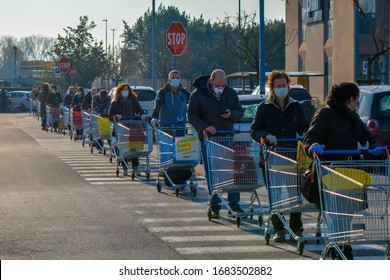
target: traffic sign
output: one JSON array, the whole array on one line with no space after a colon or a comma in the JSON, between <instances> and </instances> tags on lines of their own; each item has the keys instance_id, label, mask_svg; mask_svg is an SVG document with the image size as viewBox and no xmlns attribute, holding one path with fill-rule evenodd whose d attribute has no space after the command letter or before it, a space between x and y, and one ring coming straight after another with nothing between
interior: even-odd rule
<instances>
[{"instance_id":1,"label":"traffic sign","mask_svg":"<svg viewBox=\"0 0 390 280\"><path fill-rule=\"evenodd\" d=\"M61 73L68 73L71 69L71 63L70 59L66 58L61 58L59 61L58 67Z\"/></svg>"},{"instance_id":2,"label":"traffic sign","mask_svg":"<svg viewBox=\"0 0 390 280\"><path fill-rule=\"evenodd\" d=\"M61 76L61 72L57 66L55 66L54 69L54 77L56 78L60 78Z\"/></svg>"},{"instance_id":3,"label":"traffic sign","mask_svg":"<svg viewBox=\"0 0 390 280\"><path fill-rule=\"evenodd\" d=\"M75 78L77 75L77 70L75 66L72 66L70 72L69 70L69 75L71 78Z\"/></svg>"},{"instance_id":4,"label":"traffic sign","mask_svg":"<svg viewBox=\"0 0 390 280\"><path fill-rule=\"evenodd\" d=\"M181 56L183 53L187 45L187 35L186 30L181 22L172 22L166 31L166 45L172 56Z\"/></svg>"}]
</instances>

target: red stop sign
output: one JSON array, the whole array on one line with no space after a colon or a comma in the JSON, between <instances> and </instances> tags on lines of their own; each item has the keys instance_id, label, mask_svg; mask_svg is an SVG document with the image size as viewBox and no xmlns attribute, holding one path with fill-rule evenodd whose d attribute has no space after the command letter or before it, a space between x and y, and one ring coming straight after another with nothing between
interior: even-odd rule
<instances>
[{"instance_id":1,"label":"red stop sign","mask_svg":"<svg viewBox=\"0 0 390 280\"><path fill-rule=\"evenodd\" d=\"M186 30L181 22L172 22L166 31L166 45L168 49L173 56L178 56L182 55L187 45L187 37Z\"/></svg>"},{"instance_id":2,"label":"red stop sign","mask_svg":"<svg viewBox=\"0 0 390 280\"><path fill-rule=\"evenodd\" d=\"M68 73L71 69L71 63L70 59L66 58L63 58L59 60L58 67L61 73Z\"/></svg>"},{"instance_id":3,"label":"red stop sign","mask_svg":"<svg viewBox=\"0 0 390 280\"><path fill-rule=\"evenodd\" d=\"M69 75L71 78L75 78L77 74L77 71L75 66L72 66L70 72L69 70Z\"/></svg>"}]
</instances>

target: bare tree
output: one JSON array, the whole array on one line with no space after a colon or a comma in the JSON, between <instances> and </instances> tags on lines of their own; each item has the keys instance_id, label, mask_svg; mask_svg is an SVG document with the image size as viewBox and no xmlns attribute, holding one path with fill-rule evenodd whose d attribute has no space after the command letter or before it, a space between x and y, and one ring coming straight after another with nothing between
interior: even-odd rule
<instances>
[{"instance_id":1,"label":"bare tree","mask_svg":"<svg viewBox=\"0 0 390 280\"><path fill-rule=\"evenodd\" d=\"M2 36L0 39L0 77L5 78L12 78L14 77L15 65L15 53L16 55L16 61L17 65L19 65L19 61L23 54L19 49L18 46L18 42L16 38L11 36Z\"/></svg>"},{"instance_id":2,"label":"bare tree","mask_svg":"<svg viewBox=\"0 0 390 280\"><path fill-rule=\"evenodd\" d=\"M31 36L22 38L19 43L19 48L23 51L24 55L24 60L48 60L51 58L50 53L52 50L55 39L53 38L44 37L40 35L33 35Z\"/></svg>"},{"instance_id":3,"label":"bare tree","mask_svg":"<svg viewBox=\"0 0 390 280\"><path fill-rule=\"evenodd\" d=\"M377 21L378 22L376 25L371 22L366 12L361 5L359 0L351 0L351 2L354 6L359 12L363 18L365 23L369 30L373 45L376 47L374 53L370 54L367 60L368 64L367 73L367 83L370 84L373 82L372 75L372 67L374 62L384 54L390 51L389 32L389 28L388 26L386 32L381 32L380 27L382 26L381 22L385 12L383 8L381 14L376 15Z\"/></svg>"}]
</instances>

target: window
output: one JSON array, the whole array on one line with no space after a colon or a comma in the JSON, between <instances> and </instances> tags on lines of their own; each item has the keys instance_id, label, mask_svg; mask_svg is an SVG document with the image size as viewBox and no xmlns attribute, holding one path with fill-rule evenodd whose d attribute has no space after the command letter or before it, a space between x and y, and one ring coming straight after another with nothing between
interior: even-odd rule
<instances>
[{"instance_id":1,"label":"window","mask_svg":"<svg viewBox=\"0 0 390 280\"><path fill-rule=\"evenodd\" d=\"M384 96L380 99L379 106L379 111L380 115L385 116L390 116L390 95L386 95L388 96Z\"/></svg>"},{"instance_id":2,"label":"window","mask_svg":"<svg viewBox=\"0 0 390 280\"><path fill-rule=\"evenodd\" d=\"M376 22L375 5L375 1L369 0L359 0L359 3L363 11L367 18L367 20L361 12L360 11L358 15L359 33L362 34L371 34L374 30L375 32Z\"/></svg>"},{"instance_id":3,"label":"window","mask_svg":"<svg viewBox=\"0 0 390 280\"><path fill-rule=\"evenodd\" d=\"M364 116L364 111L367 105L366 106L367 101L367 97L366 96L361 94L360 97L359 101L359 105L358 112L359 116Z\"/></svg>"},{"instance_id":4,"label":"window","mask_svg":"<svg viewBox=\"0 0 390 280\"><path fill-rule=\"evenodd\" d=\"M333 36L333 0L329 0L328 5L328 38L332 38Z\"/></svg>"},{"instance_id":5,"label":"window","mask_svg":"<svg viewBox=\"0 0 390 280\"><path fill-rule=\"evenodd\" d=\"M156 93L154 91L148 90L140 90L134 89L134 91L137 95L137 100L140 101L154 101L156 97Z\"/></svg>"},{"instance_id":6,"label":"window","mask_svg":"<svg viewBox=\"0 0 390 280\"><path fill-rule=\"evenodd\" d=\"M304 0L303 3L303 12L305 15L305 22L306 24L318 22L323 20L323 0Z\"/></svg>"}]
</instances>

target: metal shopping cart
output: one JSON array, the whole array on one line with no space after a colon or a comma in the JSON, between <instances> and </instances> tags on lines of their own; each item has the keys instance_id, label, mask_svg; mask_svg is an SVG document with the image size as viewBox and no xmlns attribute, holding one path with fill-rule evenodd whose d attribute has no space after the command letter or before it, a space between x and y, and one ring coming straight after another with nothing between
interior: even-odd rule
<instances>
[{"instance_id":1,"label":"metal shopping cart","mask_svg":"<svg viewBox=\"0 0 390 280\"><path fill-rule=\"evenodd\" d=\"M111 127L110 123L109 118L94 114L91 114L91 132L92 140L91 151L91 155L93 152L93 148L96 147L101 150L103 151L104 155L106 155L106 149L103 142L105 140L109 141L111 136ZM110 162L112 162L111 146L110 149Z\"/></svg>"},{"instance_id":2,"label":"metal shopping cart","mask_svg":"<svg viewBox=\"0 0 390 280\"><path fill-rule=\"evenodd\" d=\"M81 135L77 135L76 130L81 130L82 128L82 113L83 112L72 109L70 109L70 128L71 126L70 133L70 138L71 140L74 139L74 141L83 139Z\"/></svg>"},{"instance_id":3,"label":"metal shopping cart","mask_svg":"<svg viewBox=\"0 0 390 280\"><path fill-rule=\"evenodd\" d=\"M157 146L157 152L160 172L162 172L171 185L166 188L173 188L177 197L180 191L186 187L189 186L194 196L196 196L198 184L196 175L195 168L200 162L200 144L195 130L188 124L180 122L160 122L160 127L155 130ZM169 174L167 170L179 172L187 170L191 170L191 176L183 183L175 183ZM156 184L158 192L161 192L161 185L159 181L160 174L159 172Z\"/></svg>"},{"instance_id":4,"label":"metal shopping cart","mask_svg":"<svg viewBox=\"0 0 390 280\"><path fill-rule=\"evenodd\" d=\"M345 245L358 244L387 244L387 248L385 252L385 259L389 259L390 249L390 230L389 232L390 221L389 216L390 206L389 202L390 198L390 161L388 156L386 160L356 160L344 161L322 162L316 157L315 164L320 194L320 203L323 222L323 229L325 241L325 247L321 255L321 259L325 259L329 250L334 260L336 252L343 260L348 259L345 253L342 249ZM351 154L362 153L359 149L355 151L338 151L336 153ZM328 155L337 151L325 151Z\"/></svg>"},{"instance_id":5,"label":"metal shopping cart","mask_svg":"<svg viewBox=\"0 0 390 280\"><path fill-rule=\"evenodd\" d=\"M309 240L316 240L318 244L321 237L321 214L315 204L308 202L301 194L300 188L303 178L303 174L311 162L311 159L303 156L303 146L300 147L297 143L301 137L297 136L297 138L291 139L277 139L279 143L291 144L291 148L285 147L270 146L268 149L263 143L261 149L261 160L264 169L265 181L268 193L269 211L269 215L265 225L265 231L264 235L267 246L271 236L271 232L270 228L272 216L276 215L283 224L285 229L297 242L297 252L302 255L304 248L304 243ZM283 213L301 213L299 212L312 213L318 213L317 218L317 224L315 234L313 237L307 235L303 236L297 236L283 217Z\"/></svg>"},{"instance_id":6,"label":"metal shopping cart","mask_svg":"<svg viewBox=\"0 0 390 280\"><path fill-rule=\"evenodd\" d=\"M30 99L30 103L29 101L30 106L29 115L37 115L37 107L36 102L38 101L34 99Z\"/></svg>"},{"instance_id":7,"label":"metal shopping cart","mask_svg":"<svg viewBox=\"0 0 390 280\"><path fill-rule=\"evenodd\" d=\"M87 111L82 111L82 127L83 131L82 144L83 148L84 146L86 141L88 141L90 144L91 146L91 138L92 140L91 131L91 113Z\"/></svg>"},{"instance_id":8,"label":"metal shopping cart","mask_svg":"<svg viewBox=\"0 0 390 280\"><path fill-rule=\"evenodd\" d=\"M201 148L206 148L209 171L209 188L211 191L209 199L207 213L210 221L212 217L211 201L214 195L218 196L222 203L227 209L236 219L237 228L240 226L242 217L258 215L258 223L260 227L262 226L264 213L257 191L257 189L264 185L261 170L259 167L259 145L250 139L235 138L234 136L227 136L221 137L216 135L210 138L206 135L205 138L205 147ZM237 192L241 193L246 192L250 193L249 206L249 211L239 212L232 209L227 201L223 196L224 193L231 193ZM218 133L230 133L225 131L218 131ZM236 133L234 130L232 133Z\"/></svg>"},{"instance_id":9,"label":"metal shopping cart","mask_svg":"<svg viewBox=\"0 0 390 280\"><path fill-rule=\"evenodd\" d=\"M63 135L67 134L65 130L68 130L68 134L71 135L70 115L70 109L68 107L62 106L62 110L63 126Z\"/></svg>"},{"instance_id":10,"label":"metal shopping cart","mask_svg":"<svg viewBox=\"0 0 390 280\"><path fill-rule=\"evenodd\" d=\"M111 141L113 147L114 155L116 158L117 167L116 171L116 175L119 176L119 166L121 163L125 170L130 170L132 180L134 180L136 173L140 174L141 171L145 172L147 181L149 180L151 171L150 163L150 159L149 157L153 149L153 132L152 128L146 120L136 120L137 117L122 117L122 119L129 119L127 120L123 120L119 123L115 121L114 124L114 136ZM128 159L139 157L145 158L145 164L143 169L134 170L129 168L127 161Z\"/></svg>"},{"instance_id":11,"label":"metal shopping cart","mask_svg":"<svg viewBox=\"0 0 390 280\"><path fill-rule=\"evenodd\" d=\"M46 126L46 130L47 132L50 126L51 133L54 130L60 129L61 123L61 109L60 107L46 106L46 114L47 118L46 121L48 125ZM56 126L53 124L57 124L57 127L53 127Z\"/></svg>"}]
</instances>

